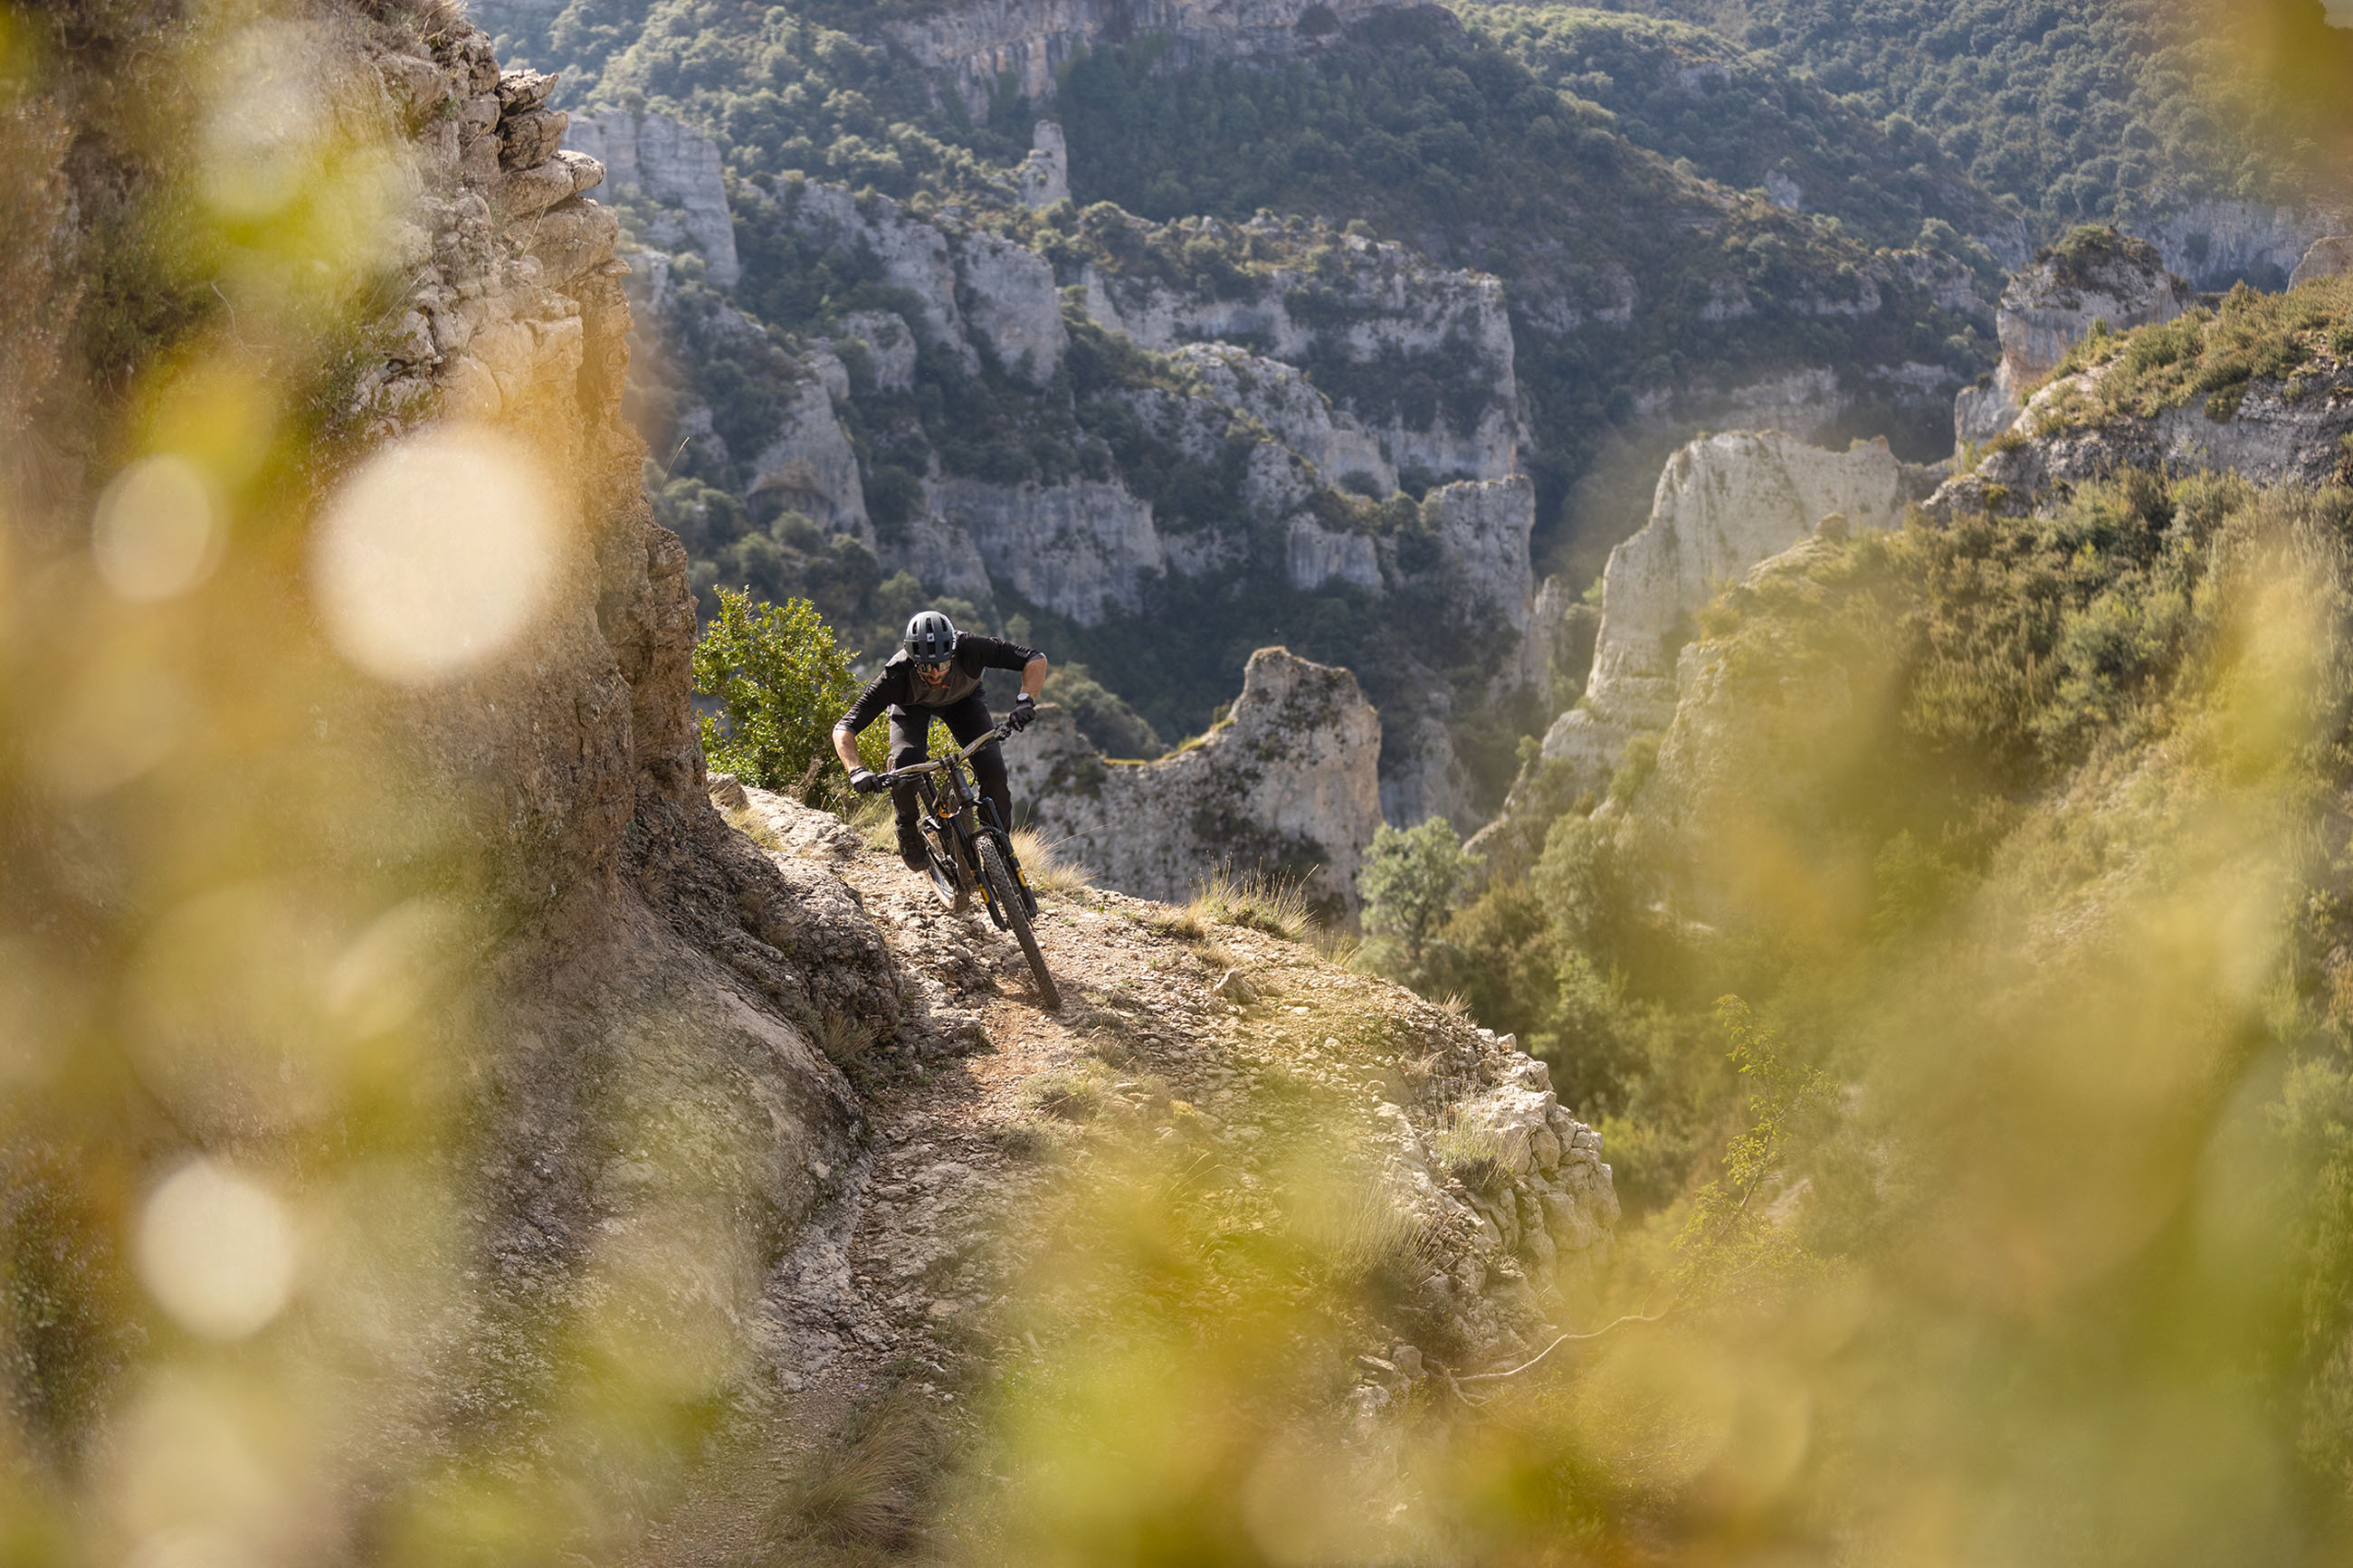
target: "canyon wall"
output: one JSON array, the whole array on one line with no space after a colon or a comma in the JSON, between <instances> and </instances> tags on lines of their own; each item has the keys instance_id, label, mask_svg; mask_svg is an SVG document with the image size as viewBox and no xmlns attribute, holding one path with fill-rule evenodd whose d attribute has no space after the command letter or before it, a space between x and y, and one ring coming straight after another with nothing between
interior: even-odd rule
<instances>
[{"instance_id":1,"label":"canyon wall","mask_svg":"<svg viewBox=\"0 0 2353 1568\"><path fill-rule=\"evenodd\" d=\"M1678 658L1696 633L1698 614L1724 586L1826 526L1835 531L1893 528L1927 488L1927 472L1898 461L1883 440L1832 454L1778 432L1723 434L1695 441L1675 455L1660 478L1648 523L1612 552L1604 574L1601 621L1591 673L1581 702L1553 723L1544 739L1542 757L1573 771L1572 794L1605 792L1631 737L1662 730L1674 712Z\"/></svg>"},{"instance_id":2,"label":"canyon wall","mask_svg":"<svg viewBox=\"0 0 2353 1568\"><path fill-rule=\"evenodd\" d=\"M891 40L923 66L944 73L975 120L985 120L999 81L1009 76L1020 96L1036 100L1051 93L1057 70L1095 45L1119 45L1153 33L1167 37L1173 64L1188 65L1226 58L1288 58L1306 51L1359 17L1416 0L977 0L935 15L885 25Z\"/></svg>"}]
</instances>

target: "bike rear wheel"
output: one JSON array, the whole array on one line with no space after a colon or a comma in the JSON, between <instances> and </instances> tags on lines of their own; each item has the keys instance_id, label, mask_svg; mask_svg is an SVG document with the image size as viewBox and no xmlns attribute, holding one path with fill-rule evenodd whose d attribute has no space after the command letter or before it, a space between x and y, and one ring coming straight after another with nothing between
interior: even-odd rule
<instances>
[{"instance_id":1,"label":"bike rear wheel","mask_svg":"<svg viewBox=\"0 0 2353 1568\"><path fill-rule=\"evenodd\" d=\"M1019 943L1035 979L1042 1005L1049 1011L1058 1010L1061 1000L1035 937L1019 889L1010 872L1001 848L991 835L983 834L976 842L981 869L993 902Z\"/></svg>"}]
</instances>

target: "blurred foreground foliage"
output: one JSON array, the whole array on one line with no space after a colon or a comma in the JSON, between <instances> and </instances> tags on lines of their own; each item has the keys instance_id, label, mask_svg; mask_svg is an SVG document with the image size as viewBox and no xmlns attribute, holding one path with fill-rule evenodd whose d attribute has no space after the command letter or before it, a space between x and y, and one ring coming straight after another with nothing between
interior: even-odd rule
<instances>
[{"instance_id":1,"label":"blurred foreground foliage","mask_svg":"<svg viewBox=\"0 0 2353 1568\"><path fill-rule=\"evenodd\" d=\"M1746 1385L1787 1405L1739 1415L1726 1432L1782 1430L1792 1446L1770 1489L1770 1532L1791 1545L1821 1530L1893 1561L2171 1562L2253 1549L2273 1561L2321 1561L2344 1549L2353 1483L2353 1308L2347 1305L2353 1052L2353 821L2345 790L2353 767L2353 491L2260 491L2232 477L2132 475L2081 490L2050 514L1810 542L1761 570L1707 612L1676 722L1598 810L1563 809L1515 865L1505 843L1488 886L1430 945L1414 979L1433 994L1454 989L1552 1061L1564 1097L1603 1128L1623 1197L1650 1216L1630 1247L1663 1280L1691 1278L1688 1247L1733 1189L1769 1268L1705 1268L1677 1322L1644 1333L1738 1362ZM1785 1165L1760 1186L1749 1179L1767 1119L1753 1087L1757 1041L1769 1037L1805 1108L1773 1132Z\"/></svg>"},{"instance_id":2,"label":"blurred foreground foliage","mask_svg":"<svg viewBox=\"0 0 2353 1568\"><path fill-rule=\"evenodd\" d=\"M1024 1271L969 1427L913 1436L887 1388L760 1504L762 1560L1119 1563L2340 1563L2353 1542L2353 814L2345 794L2353 661L2353 497L2260 492L2228 479L2136 476L2084 490L2051 516L1814 542L1710 612L1684 715L1590 816L1569 812L1428 944L1424 970L1546 1053L1654 1217L1564 1326L1596 1334L1505 1380L1430 1325L1419 1379L1385 1337L1429 1262L1414 1227L1368 1193L1377 1156L1335 1137L1337 1091L1267 1069L1264 1174L1114 1131L1056 1142L1015 1237ZM11 1563L646 1561L697 1465L741 1475L762 1347L680 1288L757 1224L719 1187L705 1108L658 1093L660 1039L617 1032L580 1084L635 1191L627 1224L537 1225L547 1161L580 1126L547 1125L502 1163L482 1138L532 1038L484 1038L504 987L493 957L530 901L466 824L502 805L438 792L381 726L383 696L322 635L305 584L313 505L349 441L336 396L383 300L381 153L332 115L280 141L221 133L321 19L402 29L447 20L436 7L127 9L93 4L0 13L0 177L29 217L6 253L0 619L0 1550ZM529 1217L536 1252L485 1258L488 1213ZM1372 1025L1326 1014L1335 1055ZM1099 1019L1107 1063L1131 1023Z\"/></svg>"}]
</instances>

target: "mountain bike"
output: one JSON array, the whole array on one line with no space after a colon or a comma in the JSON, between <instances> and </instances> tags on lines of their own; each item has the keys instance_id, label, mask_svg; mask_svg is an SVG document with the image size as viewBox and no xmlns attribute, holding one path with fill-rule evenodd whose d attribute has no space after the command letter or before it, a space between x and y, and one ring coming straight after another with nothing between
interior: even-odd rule
<instances>
[{"instance_id":1,"label":"mountain bike","mask_svg":"<svg viewBox=\"0 0 2353 1568\"><path fill-rule=\"evenodd\" d=\"M1038 908L1004 825L997 822L994 805L980 795L965 763L984 746L1008 739L1015 731L1009 721L995 728L961 751L881 774L884 784L913 782L923 805L918 826L929 856L929 875L935 891L953 910L967 910L976 889L997 928L1013 932L1030 967L1043 1006L1050 1011L1060 1009L1060 999L1031 928Z\"/></svg>"}]
</instances>

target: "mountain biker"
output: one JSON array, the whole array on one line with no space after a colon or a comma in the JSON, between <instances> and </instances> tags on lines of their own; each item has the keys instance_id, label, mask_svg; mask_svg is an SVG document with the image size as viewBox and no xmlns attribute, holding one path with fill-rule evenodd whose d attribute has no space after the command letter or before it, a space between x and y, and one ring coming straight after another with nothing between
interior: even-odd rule
<instances>
[{"instance_id":1,"label":"mountain biker","mask_svg":"<svg viewBox=\"0 0 2353 1568\"><path fill-rule=\"evenodd\" d=\"M944 614L924 610L908 621L900 652L894 654L831 732L834 745L856 791L879 794L886 785L881 776L862 766L855 738L888 708L891 769L906 768L926 760L929 722L935 716L944 722L959 746L969 745L994 726L980 686L982 671L996 668L1021 671L1020 690L1007 719L1016 731L1026 729L1035 716L1036 700L1049 671L1045 654L1001 639L957 630ZM971 757L976 782L1004 828L1012 828L1010 785L999 746L991 742ZM916 825L920 804L913 783L892 784L901 856L911 870L923 871L930 861Z\"/></svg>"}]
</instances>

